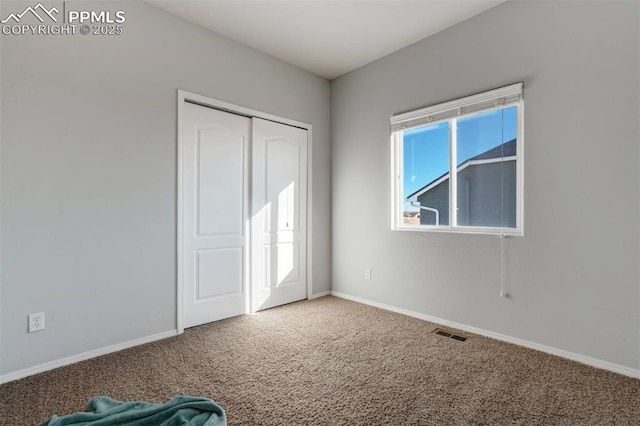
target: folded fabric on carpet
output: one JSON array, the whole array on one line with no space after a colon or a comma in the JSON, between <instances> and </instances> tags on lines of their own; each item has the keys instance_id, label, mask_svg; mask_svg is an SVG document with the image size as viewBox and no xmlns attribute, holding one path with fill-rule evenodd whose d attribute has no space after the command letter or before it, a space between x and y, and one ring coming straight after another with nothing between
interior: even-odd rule
<instances>
[{"instance_id":1,"label":"folded fabric on carpet","mask_svg":"<svg viewBox=\"0 0 640 426\"><path fill-rule=\"evenodd\" d=\"M143 402L123 402L114 400L104 396L99 396L91 399L87 405L86 412L81 412L61 417L55 415L39 426L105 426L109 425L146 426L176 426L180 425L197 426L226 426L226 417L223 409L210 399L187 396L178 396L163 404L155 404Z\"/></svg>"}]
</instances>

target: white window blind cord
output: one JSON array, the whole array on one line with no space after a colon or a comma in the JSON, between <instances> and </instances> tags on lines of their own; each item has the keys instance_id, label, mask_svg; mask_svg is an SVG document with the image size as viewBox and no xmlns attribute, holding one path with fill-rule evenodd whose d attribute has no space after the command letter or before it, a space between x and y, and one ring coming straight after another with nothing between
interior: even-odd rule
<instances>
[{"instance_id":1,"label":"white window blind cord","mask_svg":"<svg viewBox=\"0 0 640 426\"><path fill-rule=\"evenodd\" d=\"M501 255L501 266L500 279L501 279L500 297L505 298L509 298L510 296L507 290L507 285L505 277L505 236L502 231L500 235L501 246L500 248L501 252L500 257Z\"/></svg>"}]
</instances>

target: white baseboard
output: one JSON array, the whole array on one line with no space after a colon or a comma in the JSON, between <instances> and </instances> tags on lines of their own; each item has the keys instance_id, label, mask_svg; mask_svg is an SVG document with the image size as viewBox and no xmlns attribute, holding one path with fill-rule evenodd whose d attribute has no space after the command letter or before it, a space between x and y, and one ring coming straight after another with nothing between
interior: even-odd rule
<instances>
[{"instance_id":1,"label":"white baseboard","mask_svg":"<svg viewBox=\"0 0 640 426\"><path fill-rule=\"evenodd\" d=\"M20 370L0 376L0 384L9 382L71 364L86 360L111 353L170 337L177 336L177 330L171 330L169 331L160 333L132 340L106 347L85 352L35 366Z\"/></svg>"},{"instance_id":2,"label":"white baseboard","mask_svg":"<svg viewBox=\"0 0 640 426\"><path fill-rule=\"evenodd\" d=\"M313 294L308 297L308 300L312 300L318 298L330 295L331 293L331 291L325 291L319 293Z\"/></svg>"},{"instance_id":3,"label":"white baseboard","mask_svg":"<svg viewBox=\"0 0 640 426\"><path fill-rule=\"evenodd\" d=\"M493 332L459 323L404 309L334 291L330 291L331 295L348 300L368 305L441 325L461 330L521 346L582 363L587 365L617 373L634 378L640 378L640 370L624 366L556 348Z\"/></svg>"},{"instance_id":4,"label":"white baseboard","mask_svg":"<svg viewBox=\"0 0 640 426\"><path fill-rule=\"evenodd\" d=\"M625 375L634 378L640 378L640 370L624 366L563 350L486 330L412 311L334 291L326 291L311 295L307 298L310 300L330 295L405 315L441 325L461 330L521 346L582 363L587 365ZM5 383L78 362L159 340L178 335L177 330L172 330L140 338L71 356L0 376L0 384Z\"/></svg>"}]
</instances>

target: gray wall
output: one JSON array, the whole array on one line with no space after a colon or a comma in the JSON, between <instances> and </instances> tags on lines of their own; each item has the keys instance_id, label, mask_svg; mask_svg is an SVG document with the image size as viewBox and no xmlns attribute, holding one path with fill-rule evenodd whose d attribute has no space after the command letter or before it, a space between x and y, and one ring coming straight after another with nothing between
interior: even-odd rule
<instances>
[{"instance_id":1,"label":"gray wall","mask_svg":"<svg viewBox=\"0 0 640 426\"><path fill-rule=\"evenodd\" d=\"M127 13L123 36L1 36L2 239L1 338L0 375L75 354L175 329L176 183L176 96L179 88L313 125L313 293L330 289L330 85L325 80L237 44L141 2L106 3L66 1L67 9L122 9ZM28 313L45 311L46 331L30 334L26 332ZM1 15L23 10L27 3L2 2Z\"/></svg>"},{"instance_id":2,"label":"gray wall","mask_svg":"<svg viewBox=\"0 0 640 426\"><path fill-rule=\"evenodd\" d=\"M332 127L333 213L333 265L332 286L335 291L512 336L636 369L640 368L639 343L640 325L639 228L639 15L639 2L509 2L348 74L332 82ZM506 280L513 299L500 299L500 239L490 236L390 231L389 119L390 115L520 81L525 83L525 148L524 237L506 239ZM372 281L364 280L364 268L372 267Z\"/></svg>"}]
</instances>

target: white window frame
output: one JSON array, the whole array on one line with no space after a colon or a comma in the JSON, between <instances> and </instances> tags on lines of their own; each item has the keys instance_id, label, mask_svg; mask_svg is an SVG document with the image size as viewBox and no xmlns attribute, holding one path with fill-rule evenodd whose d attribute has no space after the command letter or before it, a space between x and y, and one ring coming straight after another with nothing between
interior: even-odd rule
<instances>
[{"instance_id":1,"label":"white window frame","mask_svg":"<svg viewBox=\"0 0 640 426\"><path fill-rule=\"evenodd\" d=\"M409 231L463 233L523 236L524 208L524 109L523 82L470 96L404 113L393 115L390 120L391 130L390 142L391 150L391 230ZM516 105L517 106L516 159L516 228L502 227L457 226L457 214L453 214L457 208L457 158L456 154L457 144L457 135L456 122L458 118ZM404 202L403 193L403 131L446 121L450 123L449 151L450 155L449 178L449 226L436 225L408 224L403 223Z\"/></svg>"}]
</instances>

